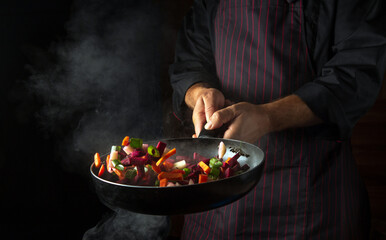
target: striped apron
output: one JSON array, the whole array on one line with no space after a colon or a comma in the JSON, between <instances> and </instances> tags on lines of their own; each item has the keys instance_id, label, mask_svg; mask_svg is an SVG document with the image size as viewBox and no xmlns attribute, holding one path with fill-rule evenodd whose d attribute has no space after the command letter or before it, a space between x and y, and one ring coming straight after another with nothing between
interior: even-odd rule
<instances>
[{"instance_id":1,"label":"striped apron","mask_svg":"<svg viewBox=\"0 0 386 240\"><path fill-rule=\"evenodd\" d=\"M210 211L196 214L186 215L182 236L186 240L212 239L365 239L369 226L367 194L363 183L360 179L351 151L350 141L321 140L316 138L306 127L269 134L261 138L257 144L265 153L265 168L264 173L257 186L243 198L227 206ZM266 103L290 94L301 86L315 77L305 41L302 6L302 0L221 0L218 5L216 15L213 21L214 27L213 40L215 44L214 54L216 61L216 67L222 91L226 97L235 101L247 101L257 104Z\"/></svg>"}]
</instances>

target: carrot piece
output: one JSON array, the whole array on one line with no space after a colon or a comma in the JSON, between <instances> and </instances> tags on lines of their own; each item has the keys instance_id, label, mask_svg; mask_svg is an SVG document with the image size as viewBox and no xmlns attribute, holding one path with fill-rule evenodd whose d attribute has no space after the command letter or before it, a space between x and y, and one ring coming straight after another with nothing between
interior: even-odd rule
<instances>
[{"instance_id":1,"label":"carrot piece","mask_svg":"<svg viewBox=\"0 0 386 240\"><path fill-rule=\"evenodd\" d=\"M159 184L161 184L158 186L162 187L166 187L168 182L168 179L166 178L162 178L164 179L161 179Z\"/></svg>"},{"instance_id":2,"label":"carrot piece","mask_svg":"<svg viewBox=\"0 0 386 240\"><path fill-rule=\"evenodd\" d=\"M156 162L152 161L151 165L153 170L155 171L153 172L156 172L158 174L162 172L160 167L156 165Z\"/></svg>"},{"instance_id":3,"label":"carrot piece","mask_svg":"<svg viewBox=\"0 0 386 240\"><path fill-rule=\"evenodd\" d=\"M98 173L98 177L100 177L104 174L105 170L105 165L102 164L100 168Z\"/></svg>"},{"instance_id":4,"label":"carrot piece","mask_svg":"<svg viewBox=\"0 0 386 240\"><path fill-rule=\"evenodd\" d=\"M173 148L164 155L161 157L159 159L156 164L158 166L159 166L167 159L171 156L175 154L176 153L176 149L174 148Z\"/></svg>"},{"instance_id":5,"label":"carrot piece","mask_svg":"<svg viewBox=\"0 0 386 240\"><path fill-rule=\"evenodd\" d=\"M100 154L99 153L95 153L94 157L94 161L95 167L99 168L101 164Z\"/></svg>"},{"instance_id":6,"label":"carrot piece","mask_svg":"<svg viewBox=\"0 0 386 240\"><path fill-rule=\"evenodd\" d=\"M119 178L119 179L123 179L125 176L125 174L121 171L113 167L112 170L116 173Z\"/></svg>"},{"instance_id":7,"label":"carrot piece","mask_svg":"<svg viewBox=\"0 0 386 240\"><path fill-rule=\"evenodd\" d=\"M106 167L108 171L108 172L112 173L113 172L112 168L112 164L110 160L110 155L107 155L106 160Z\"/></svg>"},{"instance_id":8,"label":"carrot piece","mask_svg":"<svg viewBox=\"0 0 386 240\"><path fill-rule=\"evenodd\" d=\"M160 180L166 178L170 181L179 181L183 180L183 174L180 172L160 172L162 173L158 174L158 179Z\"/></svg>"},{"instance_id":9,"label":"carrot piece","mask_svg":"<svg viewBox=\"0 0 386 240\"><path fill-rule=\"evenodd\" d=\"M130 136L126 136L122 141L122 146L126 146L129 145L130 142L129 139L130 141L129 137Z\"/></svg>"},{"instance_id":10,"label":"carrot piece","mask_svg":"<svg viewBox=\"0 0 386 240\"><path fill-rule=\"evenodd\" d=\"M201 160L198 164L203 170L206 174L209 174L211 170L211 168L206 164L202 161Z\"/></svg>"},{"instance_id":11,"label":"carrot piece","mask_svg":"<svg viewBox=\"0 0 386 240\"><path fill-rule=\"evenodd\" d=\"M203 174L199 174L199 179L198 183L203 183L207 182L208 178L208 175Z\"/></svg>"},{"instance_id":12,"label":"carrot piece","mask_svg":"<svg viewBox=\"0 0 386 240\"><path fill-rule=\"evenodd\" d=\"M170 172L174 173L178 173L185 174L185 171L184 171L180 169L175 169Z\"/></svg>"},{"instance_id":13,"label":"carrot piece","mask_svg":"<svg viewBox=\"0 0 386 240\"><path fill-rule=\"evenodd\" d=\"M174 164L169 161L168 162L167 160L163 162L163 166L165 167L166 171L169 171L173 168Z\"/></svg>"}]
</instances>

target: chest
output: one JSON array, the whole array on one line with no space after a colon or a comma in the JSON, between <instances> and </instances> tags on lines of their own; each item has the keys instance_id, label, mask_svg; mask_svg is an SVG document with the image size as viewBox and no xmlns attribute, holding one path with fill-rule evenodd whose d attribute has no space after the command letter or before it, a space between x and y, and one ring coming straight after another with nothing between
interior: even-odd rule
<instances>
[{"instance_id":1,"label":"chest","mask_svg":"<svg viewBox=\"0 0 386 240\"><path fill-rule=\"evenodd\" d=\"M309 63L307 46L305 42L302 1L272 0L221 0L218 4L213 20L213 43L217 74L220 80L222 89L227 96L237 101L241 100L257 103L264 103L289 94L294 91L310 79L309 75L312 74Z\"/></svg>"}]
</instances>

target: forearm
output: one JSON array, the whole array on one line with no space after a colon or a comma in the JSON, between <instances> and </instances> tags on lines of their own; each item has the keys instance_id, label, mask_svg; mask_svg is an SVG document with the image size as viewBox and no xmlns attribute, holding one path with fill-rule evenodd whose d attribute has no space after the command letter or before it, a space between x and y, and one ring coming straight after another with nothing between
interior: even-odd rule
<instances>
[{"instance_id":1,"label":"forearm","mask_svg":"<svg viewBox=\"0 0 386 240\"><path fill-rule=\"evenodd\" d=\"M290 95L286 97L270 103L264 104L262 106L266 113L268 117L269 121L268 132L275 132L287 129L294 128L305 127L315 125L323 122L322 120L315 115L303 100L299 97L295 95Z\"/></svg>"}]
</instances>

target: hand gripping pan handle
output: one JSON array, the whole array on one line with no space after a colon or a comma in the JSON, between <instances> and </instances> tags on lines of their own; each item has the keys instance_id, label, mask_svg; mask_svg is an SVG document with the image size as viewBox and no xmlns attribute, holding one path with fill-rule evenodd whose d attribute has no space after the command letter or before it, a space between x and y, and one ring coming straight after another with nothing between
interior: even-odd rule
<instances>
[{"instance_id":1,"label":"hand gripping pan handle","mask_svg":"<svg viewBox=\"0 0 386 240\"><path fill-rule=\"evenodd\" d=\"M227 126L225 125L223 125L219 128L211 130L206 130L208 129L203 128L199 134L198 138L223 138L225 132L227 128Z\"/></svg>"}]
</instances>

